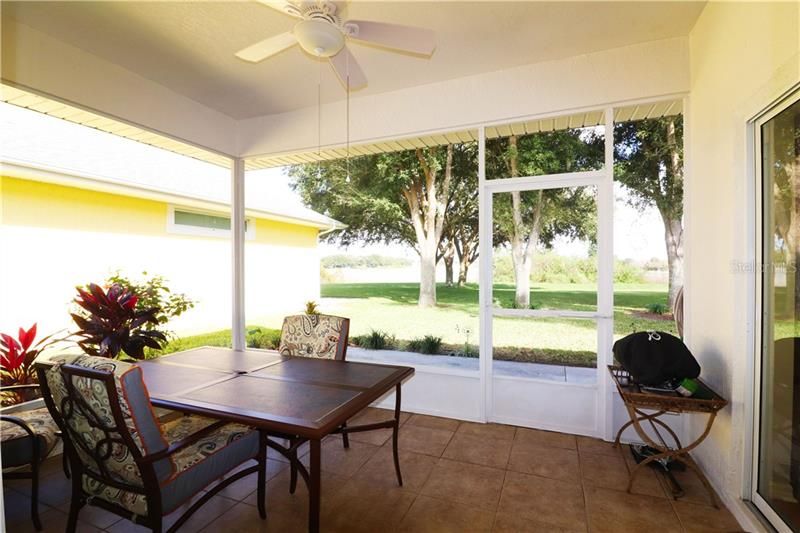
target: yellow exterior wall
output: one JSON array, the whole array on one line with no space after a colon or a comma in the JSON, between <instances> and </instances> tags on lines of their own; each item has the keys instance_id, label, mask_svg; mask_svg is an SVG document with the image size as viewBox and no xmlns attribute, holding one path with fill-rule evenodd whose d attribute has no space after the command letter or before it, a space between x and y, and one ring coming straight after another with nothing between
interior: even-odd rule
<instances>
[{"instance_id":1,"label":"yellow exterior wall","mask_svg":"<svg viewBox=\"0 0 800 533\"><path fill-rule=\"evenodd\" d=\"M16 178L2 177L3 225L35 227L47 227L93 231L128 233L143 235L158 235L166 233L167 213L167 204L159 202Z\"/></svg>"},{"instance_id":2,"label":"yellow exterior wall","mask_svg":"<svg viewBox=\"0 0 800 533\"><path fill-rule=\"evenodd\" d=\"M172 234L167 232L168 203L163 202L9 177L0 177L0 224L16 226L39 227L159 236L169 236L190 239L207 239L211 237ZM246 242L308 248L316 248L318 228L265 219L255 218L255 239Z\"/></svg>"},{"instance_id":3,"label":"yellow exterior wall","mask_svg":"<svg viewBox=\"0 0 800 533\"><path fill-rule=\"evenodd\" d=\"M311 248L316 247L317 243L318 229L311 227L258 218L255 221L255 237L254 241L246 241L246 244L252 242L273 244L274 245L304 247Z\"/></svg>"},{"instance_id":4,"label":"yellow exterior wall","mask_svg":"<svg viewBox=\"0 0 800 533\"><path fill-rule=\"evenodd\" d=\"M749 466L744 466L747 443L747 423L748 383L753 377L748 368L756 356L748 332L752 331L753 302L749 300L753 276L733 269L733 263L748 261L755 247L752 242L755 181L750 168L747 137L749 120L800 81L800 3L769 3L708 2L690 35L691 86L686 118L685 249L686 293L686 341L701 364L703 377L724 396L731 400L731 407L721 412L708 439L693 454L739 518L746 519L747 514L740 505ZM703 416L692 417L688 431L697 436L706 423Z\"/></svg>"},{"instance_id":5,"label":"yellow exterior wall","mask_svg":"<svg viewBox=\"0 0 800 533\"><path fill-rule=\"evenodd\" d=\"M170 324L170 328L181 336L229 328L231 313L231 246L229 238L168 232L168 203L16 178L0 177L0 241L4 250L18 251L22 260L0 262L0 331L16 331L17 327L38 323L41 331L51 332L74 327L69 316L69 303L75 296L75 286L91 282L101 282L115 271L139 280L144 272L165 277L173 291L187 294L197 305ZM316 228L255 218L256 239L246 240L246 315L252 324L279 325L282 316L300 311L306 301L319 299L319 260Z\"/></svg>"}]
</instances>

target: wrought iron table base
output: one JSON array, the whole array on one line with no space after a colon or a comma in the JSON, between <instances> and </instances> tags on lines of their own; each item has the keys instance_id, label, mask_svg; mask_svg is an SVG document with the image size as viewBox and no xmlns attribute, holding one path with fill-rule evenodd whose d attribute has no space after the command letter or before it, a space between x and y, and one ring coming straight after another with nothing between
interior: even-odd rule
<instances>
[{"instance_id":1,"label":"wrought iron table base","mask_svg":"<svg viewBox=\"0 0 800 533\"><path fill-rule=\"evenodd\" d=\"M675 433L669 426L658 418L658 417L670 411L664 410L659 410L653 413L647 413L633 406L625 404L630 418L618 431L614 443L614 447L619 447L621 435L628 427L633 426L640 438L649 446L655 449L660 453L648 457L634 467L630 473L627 492L631 493L634 482L641 469L650 463L664 459L668 461L677 461L684 465L694 472L700 480L708 493L712 504L716 508L720 507L715 493L709 482L705 476L694 463L689 456L689 452L698 446L709 434L716 416L716 412L710 412L705 429L699 437L688 445L684 447ZM644 429L640 423L644 421L649 421L659 436L657 425L665 429L669 433L675 444L675 450L662 443L657 443Z\"/></svg>"}]
</instances>

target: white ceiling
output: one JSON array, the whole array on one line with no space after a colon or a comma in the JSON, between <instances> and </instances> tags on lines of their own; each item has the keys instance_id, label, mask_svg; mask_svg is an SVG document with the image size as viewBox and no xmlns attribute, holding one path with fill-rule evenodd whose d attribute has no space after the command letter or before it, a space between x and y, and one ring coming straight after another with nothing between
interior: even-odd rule
<instances>
[{"instance_id":1,"label":"white ceiling","mask_svg":"<svg viewBox=\"0 0 800 533\"><path fill-rule=\"evenodd\" d=\"M241 2L2 2L3 25L19 22L110 61L235 119L280 113L317 104L317 82L321 74L323 102L344 99L344 92L327 65L320 65L297 46L258 64L248 64L234 57L234 53L256 41L292 28L294 20L254 1ZM345 8L345 17L420 26L436 30L438 47L431 59L408 56L361 45L349 45L371 83L352 97L383 92L632 44L688 35L705 2L350 2Z\"/></svg>"}]
</instances>

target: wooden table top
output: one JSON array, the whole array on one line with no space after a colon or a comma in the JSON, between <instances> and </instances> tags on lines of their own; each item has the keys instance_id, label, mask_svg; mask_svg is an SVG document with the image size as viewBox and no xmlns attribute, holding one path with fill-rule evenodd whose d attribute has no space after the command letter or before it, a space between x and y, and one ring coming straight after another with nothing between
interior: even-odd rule
<instances>
[{"instance_id":1,"label":"wooden table top","mask_svg":"<svg viewBox=\"0 0 800 533\"><path fill-rule=\"evenodd\" d=\"M223 348L200 348L140 363L153 405L252 425L277 432L293 434L307 438L321 438L415 373L411 367L281 356L275 351L248 350L242 353Z\"/></svg>"}]
</instances>

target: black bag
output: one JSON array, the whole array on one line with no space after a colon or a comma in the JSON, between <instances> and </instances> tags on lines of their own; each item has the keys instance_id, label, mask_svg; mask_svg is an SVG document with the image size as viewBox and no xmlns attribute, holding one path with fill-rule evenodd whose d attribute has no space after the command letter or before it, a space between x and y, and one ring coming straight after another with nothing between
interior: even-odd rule
<instances>
[{"instance_id":1,"label":"black bag","mask_svg":"<svg viewBox=\"0 0 800 533\"><path fill-rule=\"evenodd\" d=\"M660 385L669 380L681 380L685 378L697 378L700 373L700 366L682 340L670 334L663 332L652 331L634 333L615 342L613 350L615 358L630 375L635 382L643 385L652 386Z\"/></svg>"}]
</instances>

